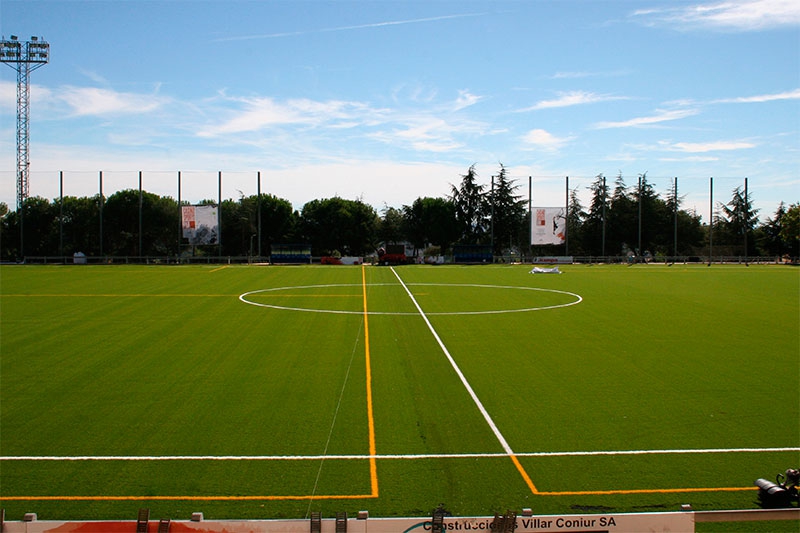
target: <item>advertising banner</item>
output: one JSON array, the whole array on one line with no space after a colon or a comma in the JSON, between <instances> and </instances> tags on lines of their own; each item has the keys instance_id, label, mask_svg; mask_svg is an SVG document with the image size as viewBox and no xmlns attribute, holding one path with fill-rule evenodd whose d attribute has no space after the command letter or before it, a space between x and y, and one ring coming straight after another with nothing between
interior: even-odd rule
<instances>
[{"instance_id":1,"label":"advertising banner","mask_svg":"<svg viewBox=\"0 0 800 533\"><path fill-rule=\"evenodd\" d=\"M566 233L566 211L564 208L542 207L532 208L531 227L531 245L564 244Z\"/></svg>"},{"instance_id":2,"label":"advertising banner","mask_svg":"<svg viewBox=\"0 0 800 533\"><path fill-rule=\"evenodd\" d=\"M187 239L191 245L212 245L218 243L219 229L218 209L216 206L204 205L202 206L182 206L182 234L183 238Z\"/></svg>"},{"instance_id":3,"label":"advertising banner","mask_svg":"<svg viewBox=\"0 0 800 533\"><path fill-rule=\"evenodd\" d=\"M695 531L695 518L693 512L668 512L662 513L518 516L512 526L515 533L602 533L679 532L691 533ZM230 533L307 533L310 528L309 520L272 520L182 521L171 521L173 529L185 532L207 533L213 531L224 531ZM27 522L5 522L3 531L11 533L46 533L60 531L80 531L84 533L107 533L113 531L133 531L138 523L101 521L93 522L59 522L34 520ZM345 530L358 533L423 533L433 530L431 518L368 518L362 519L348 518ZM442 526L444 531L479 531L490 532L498 529L491 517L445 517ZM333 518L321 520L321 532L332 532L335 526Z\"/></svg>"}]
</instances>

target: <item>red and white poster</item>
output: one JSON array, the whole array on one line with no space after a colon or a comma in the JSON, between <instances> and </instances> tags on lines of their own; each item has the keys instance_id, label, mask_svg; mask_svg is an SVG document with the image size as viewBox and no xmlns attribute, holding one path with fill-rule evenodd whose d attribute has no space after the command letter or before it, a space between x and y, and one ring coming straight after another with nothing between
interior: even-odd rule
<instances>
[{"instance_id":1,"label":"red and white poster","mask_svg":"<svg viewBox=\"0 0 800 533\"><path fill-rule=\"evenodd\" d=\"M563 208L544 207L540 208L533 208L532 214L531 241L531 245L564 244L566 235L566 210Z\"/></svg>"}]
</instances>

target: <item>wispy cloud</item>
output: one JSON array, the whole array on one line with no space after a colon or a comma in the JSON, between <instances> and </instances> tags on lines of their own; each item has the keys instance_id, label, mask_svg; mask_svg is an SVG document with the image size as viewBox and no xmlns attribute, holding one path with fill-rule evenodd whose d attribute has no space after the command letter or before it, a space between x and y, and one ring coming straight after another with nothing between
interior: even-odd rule
<instances>
[{"instance_id":1,"label":"wispy cloud","mask_svg":"<svg viewBox=\"0 0 800 533\"><path fill-rule=\"evenodd\" d=\"M363 117L374 116L379 110L366 111L368 105L358 102L336 100L320 101L305 99L292 99L280 102L270 97L236 98L221 95L223 103L232 107L227 112L228 118L221 123L209 125L199 131L198 136L205 137L257 131L266 128L276 126L292 126L327 125L333 127L350 127L364 122Z\"/></svg>"},{"instance_id":2,"label":"wispy cloud","mask_svg":"<svg viewBox=\"0 0 800 533\"><path fill-rule=\"evenodd\" d=\"M559 94L558 98L540 101L532 106L518 110L518 112L526 112L546 109L566 107L610 101L628 99L625 97L598 94L585 91L572 91Z\"/></svg>"},{"instance_id":3,"label":"wispy cloud","mask_svg":"<svg viewBox=\"0 0 800 533\"><path fill-rule=\"evenodd\" d=\"M453 110L457 111L469 107L477 103L483 99L484 97L472 94L467 90L460 90L459 95L454 104Z\"/></svg>"},{"instance_id":4,"label":"wispy cloud","mask_svg":"<svg viewBox=\"0 0 800 533\"><path fill-rule=\"evenodd\" d=\"M457 112L478 102L483 98L463 89L455 99L437 104L432 103L421 107L411 100L414 105L389 108L376 107L366 102L337 100L290 99L284 100L267 97L232 97L223 93L217 97L219 109L213 112L208 107L205 114L225 117L220 120L198 128L197 137L224 139L228 143L258 143L267 137L271 142L288 142L293 138L295 144L303 144L305 150L310 150L310 144L352 146L356 139L378 142L394 150L411 150L442 153L462 148L468 137L487 133L488 128L485 124L459 116Z\"/></svg>"},{"instance_id":5,"label":"wispy cloud","mask_svg":"<svg viewBox=\"0 0 800 533\"><path fill-rule=\"evenodd\" d=\"M684 29L702 29L706 28L733 31L755 31L778 27L793 26L800 24L800 3L795 0L755 0L733 1L728 0L717 2L677 6L659 7L634 11L631 16L647 25L656 26L664 25Z\"/></svg>"},{"instance_id":6,"label":"wispy cloud","mask_svg":"<svg viewBox=\"0 0 800 533\"><path fill-rule=\"evenodd\" d=\"M435 114L421 113L409 117L404 113L395 112L392 117L387 117L387 122L367 136L395 148L439 153L450 152L462 148L465 144L460 138L482 133L485 129L484 125L474 122L453 120L445 116L439 116Z\"/></svg>"},{"instance_id":7,"label":"wispy cloud","mask_svg":"<svg viewBox=\"0 0 800 533\"><path fill-rule=\"evenodd\" d=\"M680 109L676 110L658 110L655 114L648 116L634 118L623 121L615 121L599 122L592 125L596 129L601 129L622 128L648 126L664 122L682 119L698 114L699 110L689 109Z\"/></svg>"},{"instance_id":8,"label":"wispy cloud","mask_svg":"<svg viewBox=\"0 0 800 533\"><path fill-rule=\"evenodd\" d=\"M800 99L800 88L794 90L780 93L759 95L743 97L726 98L712 101L711 103L760 103L784 100L789 100Z\"/></svg>"},{"instance_id":9,"label":"wispy cloud","mask_svg":"<svg viewBox=\"0 0 800 533\"><path fill-rule=\"evenodd\" d=\"M612 77L623 76L629 74L629 71L625 70L615 70L611 71L560 71L547 77L555 80L562 79L578 79L602 77Z\"/></svg>"},{"instance_id":10,"label":"wispy cloud","mask_svg":"<svg viewBox=\"0 0 800 533\"><path fill-rule=\"evenodd\" d=\"M98 73L94 71L82 68L79 68L78 71L92 81L98 84L105 85L109 85L108 81L105 77Z\"/></svg>"},{"instance_id":11,"label":"wispy cloud","mask_svg":"<svg viewBox=\"0 0 800 533\"><path fill-rule=\"evenodd\" d=\"M48 118L79 117L103 117L123 115L137 115L151 113L174 102L170 97L159 95L159 85L152 92L144 93L118 91L108 88L86 87L67 85L51 88L33 83L31 87L31 98L38 110L42 106L47 112ZM6 111L16 109L16 83L8 81L0 80L0 110Z\"/></svg>"},{"instance_id":12,"label":"wispy cloud","mask_svg":"<svg viewBox=\"0 0 800 533\"><path fill-rule=\"evenodd\" d=\"M658 158L658 161L662 162L666 162L673 163L671 162L684 163L690 162L693 163L702 163L715 162L720 160L720 158L715 156L690 156L686 157L666 157Z\"/></svg>"},{"instance_id":13,"label":"wispy cloud","mask_svg":"<svg viewBox=\"0 0 800 533\"><path fill-rule=\"evenodd\" d=\"M685 142L681 142L670 144L669 147L672 150L690 153L702 153L720 151L731 151L754 148L757 144L747 141L712 141L708 142L695 143Z\"/></svg>"},{"instance_id":14,"label":"wispy cloud","mask_svg":"<svg viewBox=\"0 0 800 533\"><path fill-rule=\"evenodd\" d=\"M104 116L124 114L140 114L153 112L167 103L169 99L155 94L148 94L125 92L120 92L110 89L105 89L90 87L64 86L51 92L53 97L66 103L69 109L69 114L76 116Z\"/></svg>"},{"instance_id":15,"label":"wispy cloud","mask_svg":"<svg viewBox=\"0 0 800 533\"><path fill-rule=\"evenodd\" d=\"M445 15L433 17L378 22L353 25L295 31L243 36L236 36L214 39L213 42L221 42L266 39L301 36L312 34L336 32L349 31L364 29L433 22L453 19L482 16L486 13L463 13L461 14Z\"/></svg>"}]
</instances>

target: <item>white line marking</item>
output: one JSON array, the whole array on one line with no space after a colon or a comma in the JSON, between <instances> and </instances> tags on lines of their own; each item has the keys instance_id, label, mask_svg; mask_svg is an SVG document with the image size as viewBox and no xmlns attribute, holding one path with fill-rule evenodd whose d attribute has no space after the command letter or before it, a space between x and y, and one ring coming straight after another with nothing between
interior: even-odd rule
<instances>
[{"instance_id":1,"label":"white line marking","mask_svg":"<svg viewBox=\"0 0 800 533\"><path fill-rule=\"evenodd\" d=\"M567 295L575 298L575 300L564 304L560 304L527 308L473 311L433 312L426 314L430 316L457 315L475 315L515 313L554 309L572 306L582 302L582 296L566 291L534 287L475 284L416 283L409 283L413 286L469 287L495 289L510 289L557 293ZM321 313L363 315L363 311L354 311L330 309L306 308L295 307L255 302L248 299L249 295L296 289L304 289L342 287L360 287L360 284L324 284L289 287L280 287L250 291L240 295L238 300L248 304L260 307L282 310ZM393 312L369 311L368 315L418 316L418 312ZM382 286L386 285L391 286L395 285L388 283L379 283L370 285Z\"/></svg>"},{"instance_id":2,"label":"white line marking","mask_svg":"<svg viewBox=\"0 0 800 533\"><path fill-rule=\"evenodd\" d=\"M330 460L364 460L373 459L404 460L449 459L505 458L507 453L452 453L450 454L405 454L347 455L314 455L304 456L296 455L216 456L209 455L189 456L176 455L156 456L8 456L0 457L0 461L200 461L307 461ZM775 447L773 448L735 448L685 449L627 450L536 452L514 453L518 457L612 456L643 455L704 454L749 453L800 452L800 447Z\"/></svg>"},{"instance_id":3,"label":"white line marking","mask_svg":"<svg viewBox=\"0 0 800 533\"><path fill-rule=\"evenodd\" d=\"M475 393L471 386L428 319L411 292L392 266L390 267L395 276L403 287L445 355L471 397L503 448L508 456L513 456L514 452Z\"/></svg>"}]
</instances>

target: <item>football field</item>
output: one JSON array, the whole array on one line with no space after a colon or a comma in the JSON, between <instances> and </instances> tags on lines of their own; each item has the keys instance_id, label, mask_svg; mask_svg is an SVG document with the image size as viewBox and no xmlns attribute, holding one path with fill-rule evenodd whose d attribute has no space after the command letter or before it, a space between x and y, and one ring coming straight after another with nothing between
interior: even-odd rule
<instances>
[{"instance_id":1,"label":"football field","mask_svg":"<svg viewBox=\"0 0 800 533\"><path fill-rule=\"evenodd\" d=\"M132 518L139 507L149 507L155 515L186 519L194 510L216 518L305 518L309 513L368 510L371 516L426 516L440 503L455 516L471 516L531 508L538 513L675 511L688 502L697 510L758 507L753 481L800 465L800 270L783 266L703 265L563 266L561 275L531 274L529 266L92 266L0 266L0 504L11 517L33 510L46 519Z\"/></svg>"}]
</instances>

